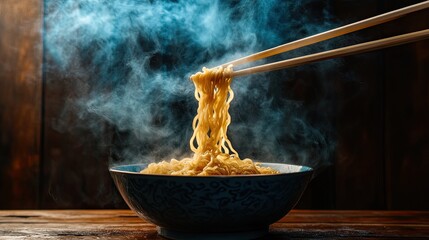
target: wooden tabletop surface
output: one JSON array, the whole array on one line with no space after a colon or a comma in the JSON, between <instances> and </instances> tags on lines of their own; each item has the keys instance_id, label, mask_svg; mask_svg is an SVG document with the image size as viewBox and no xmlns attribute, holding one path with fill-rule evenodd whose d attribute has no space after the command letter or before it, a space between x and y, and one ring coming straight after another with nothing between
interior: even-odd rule
<instances>
[{"instance_id":1,"label":"wooden tabletop surface","mask_svg":"<svg viewBox=\"0 0 429 240\"><path fill-rule=\"evenodd\" d=\"M0 212L0 239L97 239L165 239L158 235L156 226L138 218L131 210L7 210ZM390 239L400 237L410 239L429 238L429 211L369 211L293 210L285 217L270 227L270 234L263 239L311 239L315 238L340 239L347 238L354 239L358 238L373 239Z\"/></svg>"}]
</instances>

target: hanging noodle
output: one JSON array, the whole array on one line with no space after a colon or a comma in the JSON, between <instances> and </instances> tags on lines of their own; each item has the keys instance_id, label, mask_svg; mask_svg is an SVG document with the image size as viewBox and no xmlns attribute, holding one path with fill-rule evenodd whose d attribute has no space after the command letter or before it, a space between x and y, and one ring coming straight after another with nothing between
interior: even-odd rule
<instances>
[{"instance_id":1,"label":"hanging noodle","mask_svg":"<svg viewBox=\"0 0 429 240\"><path fill-rule=\"evenodd\" d=\"M227 128L231 122L231 118L228 112L234 94L230 86L232 79L231 75L232 71L232 64L226 68L219 67L214 69L203 68L203 72L198 72L190 77L195 86L195 97L199 103L197 113L192 124L194 132L190 140L190 147L194 154L193 158L185 158L179 161L175 159L149 164L147 168L141 171L141 173L154 174L181 175L233 175L256 174L274 174L279 172L270 168L260 166L248 158L241 160L236 152L227 136Z\"/></svg>"}]
</instances>

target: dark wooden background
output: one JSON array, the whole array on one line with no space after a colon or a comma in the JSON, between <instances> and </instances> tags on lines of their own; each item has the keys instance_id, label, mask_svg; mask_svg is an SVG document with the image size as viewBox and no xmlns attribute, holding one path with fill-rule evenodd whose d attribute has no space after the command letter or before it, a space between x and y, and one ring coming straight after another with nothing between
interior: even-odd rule
<instances>
[{"instance_id":1,"label":"dark wooden background","mask_svg":"<svg viewBox=\"0 0 429 240\"><path fill-rule=\"evenodd\" d=\"M337 100L335 121L337 144L333 164L324 168L313 180L297 207L301 208L324 209L429 209L429 186L427 178L429 169L429 40L366 54L342 58L343 64L340 71L354 71L356 81L344 81L333 75L332 80ZM71 86L69 81L49 81L59 76L50 71L43 71L44 63L50 59L43 58L43 38L40 30L43 24L43 0L33 0L17 1L7 0L0 3L0 209L63 208L117 208L126 207L114 187L107 170L109 153L99 147L100 139L89 132L64 133L55 127L66 101L71 97L69 93L81 83L77 79ZM400 0L352 1L332 0L334 18L344 22L355 21L415 3L420 1ZM363 41L429 28L429 11L426 10L359 33L359 39ZM304 76L298 80L287 83L294 95L304 99L312 96ZM78 117L73 115L62 121L75 121ZM107 132L104 140L108 146L110 136Z\"/></svg>"}]
</instances>

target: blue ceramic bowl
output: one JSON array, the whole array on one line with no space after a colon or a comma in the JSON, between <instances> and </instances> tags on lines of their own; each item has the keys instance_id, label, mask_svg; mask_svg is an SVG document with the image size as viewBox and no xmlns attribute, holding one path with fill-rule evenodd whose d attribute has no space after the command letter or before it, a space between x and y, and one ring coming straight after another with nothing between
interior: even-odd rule
<instances>
[{"instance_id":1,"label":"blue ceramic bowl","mask_svg":"<svg viewBox=\"0 0 429 240\"><path fill-rule=\"evenodd\" d=\"M140 217L159 226L158 230L160 234L168 238L177 239L248 239L260 237L267 233L269 225L277 221L287 214L298 201L311 178L313 171L310 167L285 164L269 163L263 163L262 166L267 166L278 170L281 174L265 175L213 176L178 176L143 174L138 173L147 166L146 164L124 165L110 168L111 175L122 196L130 208L136 212Z\"/></svg>"}]
</instances>

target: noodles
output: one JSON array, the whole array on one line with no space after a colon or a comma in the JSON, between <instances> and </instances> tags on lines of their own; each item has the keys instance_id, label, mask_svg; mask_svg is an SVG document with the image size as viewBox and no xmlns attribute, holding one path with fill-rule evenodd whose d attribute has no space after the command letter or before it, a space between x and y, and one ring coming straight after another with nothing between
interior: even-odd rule
<instances>
[{"instance_id":1,"label":"noodles","mask_svg":"<svg viewBox=\"0 0 429 240\"><path fill-rule=\"evenodd\" d=\"M193 158L185 158L181 160L172 159L170 162L164 161L157 163L152 163L140 173L157 174L180 175L232 175L255 174L273 174L278 172L270 168L261 167L248 158L241 160L238 154L233 147L227 136L227 128L231 122L231 118L228 112L234 94L230 86L232 79L231 75L232 71L232 65L225 68L220 67L213 69L203 68L203 72L199 72L191 76L195 86L195 97L199 103L197 113L192 124L194 131L193 135L190 140L190 147L194 154Z\"/></svg>"}]
</instances>

